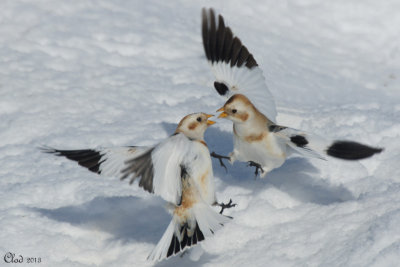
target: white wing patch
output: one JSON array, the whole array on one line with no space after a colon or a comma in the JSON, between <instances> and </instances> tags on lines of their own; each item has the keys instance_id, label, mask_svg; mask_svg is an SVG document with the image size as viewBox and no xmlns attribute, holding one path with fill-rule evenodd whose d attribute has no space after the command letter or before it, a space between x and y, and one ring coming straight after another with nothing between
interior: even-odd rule
<instances>
[{"instance_id":1,"label":"white wing patch","mask_svg":"<svg viewBox=\"0 0 400 267\"><path fill-rule=\"evenodd\" d=\"M217 82L224 83L229 89L227 96L228 98L235 94L239 93L245 95L254 104L256 108L266 116L273 122L276 122L277 113L274 99L266 84L262 71L259 67L253 67L250 69L244 66L240 67L235 66L231 67L229 63L219 61L212 63L208 61L214 74Z\"/></svg>"},{"instance_id":2,"label":"white wing patch","mask_svg":"<svg viewBox=\"0 0 400 267\"><path fill-rule=\"evenodd\" d=\"M169 138L157 145L152 153L152 158L154 169L153 183L154 193L160 196L167 201L172 203L179 204L182 192L181 177L181 165L188 156L192 148L192 142L184 135L180 133Z\"/></svg>"},{"instance_id":3,"label":"white wing patch","mask_svg":"<svg viewBox=\"0 0 400 267\"><path fill-rule=\"evenodd\" d=\"M118 147L114 148L106 148L99 151L103 155L101 158L102 163L99 165L100 174L104 176L114 176L120 178L122 170L125 169L125 162L130 159L138 157L144 153L144 152L148 151L149 147Z\"/></svg>"},{"instance_id":4,"label":"white wing patch","mask_svg":"<svg viewBox=\"0 0 400 267\"><path fill-rule=\"evenodd\" d=\"M276 107L272 95L267 86L262 72L253 56L243 44L238 37L234 36L230 28L226 26L223 17L219 14L217 19L212 9L203 9L202 14L202 37L205 54L216 78L214 85L215 88L220 95L229 97L237 93L245 95L256 107L261 112L270 120L276 122Z\"/></svg>"},{"instance_id":5,"label":"white wing patch","mask_svg":"<svg viewBox=\"0 0 400 267\"><path fill-rule=\"evenodd\" d=\"M324 154L326 154L326 149L328 146L328 142L322 137L299 130L291 128L283 127L279 131L273 132L274 135L285 140L287 145L299 153L303 155L308 157L321 159L325 160Z\"/></svg>"}]
</instances>

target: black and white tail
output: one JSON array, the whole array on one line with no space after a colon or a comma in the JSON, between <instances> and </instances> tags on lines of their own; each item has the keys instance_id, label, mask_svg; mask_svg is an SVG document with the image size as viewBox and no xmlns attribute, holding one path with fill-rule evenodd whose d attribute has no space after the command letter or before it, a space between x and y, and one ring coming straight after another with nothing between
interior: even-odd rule
<instances>
[{"instance_id":1,"label":"black and white tail","mask_svg":"<svg viewBox=\"0 0 400 267\"><path fill-rule=\"evenodd\" d=\"M213 210L210 206L205 203L197 203L190 210L191 217L184 221L178 215L174 213L173 217L170 223L159 242L148 257L148 260L159 261L179 253L197 244L202 241L207 237L211 236L227 222L228 222L230 218L220 214Z\"/></svg>"}]
</instances>

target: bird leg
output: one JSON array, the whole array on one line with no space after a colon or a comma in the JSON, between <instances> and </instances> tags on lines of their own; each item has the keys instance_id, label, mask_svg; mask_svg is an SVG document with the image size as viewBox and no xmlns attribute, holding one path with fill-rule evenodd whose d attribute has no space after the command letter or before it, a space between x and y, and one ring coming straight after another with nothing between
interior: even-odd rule
<instances>
[{"instance_id":1,"label":"bird leg","mask_svg":"<svg viewBox=\"0 0 400 267\"><path fill-rule=\"evenodd\" d=\"M215 203L215 205L217 205L221 207L220 215L221 214L222 214L224 210L224 209L228 209L236 206L238 204L232 204L232 199L230 199L230 200L227 204L223 203Z\"/></svg>"},{"instance_id":2,"label":"bird leg","mask_svg":"<svg viewBox=\"0 0 400 267\"><path fill-rule=\"evenodd\" d=\"M255 179L259 173L259 170L261 170L260 174L261 176L261 173L264 173L264 171L261 165L253 161L249 161L247 166L253 167L257 168L255 170Z\"/></svg>"},{"instance_id":3,"label":"bird leg","mask_svg":"<svg viewBox=\"0 0 400 267\"><path fill-rule=\"evenodd\" d=\"M213 152L209 155L211 155L211 157L217 158L219 161L221 166L225 168L225 169L227 173L227 168L225 164L223 163L222 159L226 159L230 160L230 157L217 154L214 152Z\"/></svg>"}]
</instances>

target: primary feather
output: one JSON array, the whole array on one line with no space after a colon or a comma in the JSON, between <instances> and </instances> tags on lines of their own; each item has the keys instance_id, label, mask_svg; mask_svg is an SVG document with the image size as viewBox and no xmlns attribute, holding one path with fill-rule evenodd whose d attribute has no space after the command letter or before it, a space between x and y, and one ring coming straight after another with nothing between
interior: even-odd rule
<instances>
[{"instance_id":1,"label":"primary feather","mask_svg":"<svg viewBox=\"0 0 400 267\"><path fill-rule=\"evenodd\" d=\"M237 93L246 95L271 121L275 122L277 113L275 103L272 95L267 86L262 72L253 56L241 42L239 38L234 36L230 28L225 25L223 17L219 15L217 24L213 9L203 9L202 14L202 36L205 53L212 71L216 79L214 86L219 94L228 98Z\"/></svg>"}]
</instances>

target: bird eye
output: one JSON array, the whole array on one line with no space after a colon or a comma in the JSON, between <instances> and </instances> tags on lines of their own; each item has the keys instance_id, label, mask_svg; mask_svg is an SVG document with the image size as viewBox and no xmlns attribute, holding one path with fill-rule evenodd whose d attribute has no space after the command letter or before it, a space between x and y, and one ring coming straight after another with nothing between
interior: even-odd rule
<instances>
[{"instance_id":1,"label":"bird eye","mask_svg":"<svg viewBox=\"0 0 400 267\"><path fill-rule=\"evenodd\" d=\"M197 120L199 122L203 121L202 120L201 117L198 117Z\"/></svg>"},{"instance_id":2,"label":"bird eye","mask_svg":"<svg viewBox=\"0 0 400 267\"><path fill-rule=\"evenodd\" d=\"M236 113L238 111L236 109L232 109L232 113Z\"/></svg>"}]
</instances>

